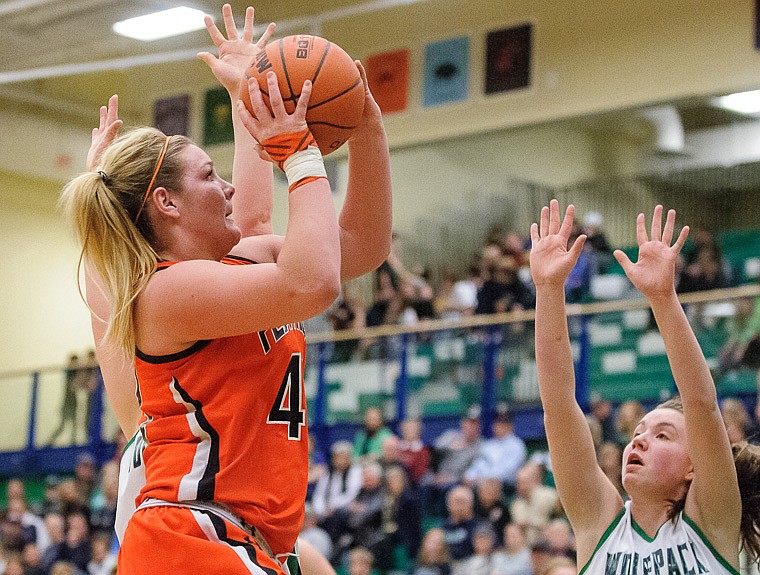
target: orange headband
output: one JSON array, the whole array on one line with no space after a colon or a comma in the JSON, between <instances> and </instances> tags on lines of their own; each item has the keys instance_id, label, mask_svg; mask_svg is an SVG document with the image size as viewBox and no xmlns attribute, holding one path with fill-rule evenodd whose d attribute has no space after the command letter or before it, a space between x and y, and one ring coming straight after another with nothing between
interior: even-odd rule
<instances>
[{"instance_id":1,"label":"orange headband","mask_svg":"<svg viewBox=\"0 0 760 575\"><path fill-rule=\"evenodd\" d=\"M155 169L142 201L134 222L136 224L145 206L157 176L160 169L170 141L172 136L166 136L165 142L162 150L159 156Z\"/></svg>"}]
</instances>

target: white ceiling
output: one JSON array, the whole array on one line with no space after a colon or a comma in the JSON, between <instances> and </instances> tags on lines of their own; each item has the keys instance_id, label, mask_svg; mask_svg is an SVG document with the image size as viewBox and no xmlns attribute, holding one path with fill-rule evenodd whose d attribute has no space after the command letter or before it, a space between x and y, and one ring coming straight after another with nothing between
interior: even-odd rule
<instances>
[{"instance_id":1,"label":"white ceiling","mask_svg":"<svg viewBox=\"0 0 760 575\"><path fill-rule=\"evenodd\" d=\"M194 55L200 50L213 48L205 30L153 42L143 42L118 36L110 30L113 23L123 19L184 4L204 11L215 16L220 27L221 0L0 0L0 106L8 105L38 113L52 113L91 126L93 113L114 92L140 95L142 100L155 98L157 86L179 92L196 78L192 66L199 66ZM319 34L321 24L342 17L396 7L403 10L405 5L426 0L261 0L256 3L256 21L261 30L270 21L278 22L278 33L282 35L303 32ZM686 133L747 122L746 118L718 109L702 98L677 103L677 112ZM635 110L596 115L578 120L591 129L614 131L626 130L635 135L642 132L642 118ZM736 174L723 169L701 167L691 172L690 183L712 189L720 188L722 176L736 183ZM249 0L231 0L231 4L239 26ZM740 180L754 186L758 165L747 161L746 172ZM122 116L129 117L129 98L123 98ZM674 177L663 173L656 178L661 182ZM677 183L684 184L683 173Z\"/></svg>"},{"instance_id":2,"label":"white ceiling","mask_svg":"<svg viewBox=\"0 0 760 575\"><path fill-rule=\"evenodd\" d=\"M128 70L130 85L153 87L158 67L159 77L174 62L173 71L189 63L193 66L196 52L213 47L205 30L151 42L144 42L119 36L111 30L112 24L120 20L185 4L214 15L221 29L221 1L206 0L32 0L0 0L0 102L61 112L73 117L89 115L116 89L126 82L115 74ZM278 23L278 34L309 33L318 34L320 23L364 11L375 11L390 6L410 4L413 0L261 0L255 3L257 32L271 21ZM230 0L237 23L241 28L248 0ZM187 84L192 78L182 79Z\"/></svg>"}]
</instances>

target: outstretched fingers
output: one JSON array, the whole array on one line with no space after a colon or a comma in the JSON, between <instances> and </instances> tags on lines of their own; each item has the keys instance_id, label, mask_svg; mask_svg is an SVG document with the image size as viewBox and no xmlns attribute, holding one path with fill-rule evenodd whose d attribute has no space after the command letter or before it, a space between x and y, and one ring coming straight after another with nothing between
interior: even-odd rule
<instances>
[{"instance_id":1,"label":"outstretched fingers","mask_svg":"<svg viewBox=\"0 0 760 575\"><path fill-rule=\"evenodd\" d=\"M556 234L559 232L560 228L559 202L555 199L550 201L549 212L549 221L548 234Z\"/></svg>"},{"instance_id":2,"label":"outstretched fingers","mask_svg":"<svg viewBox=\"0 0 760 575\"><path fill-rule=\"evenodd\" d=\"M629 257L623 251L618 249L613 252L614 257L621 266L626 274L628 274L629 270L633 265L633 264Z\"/></svg>"},{"instance_id":3,"label":"outstretched fingers","mask_svg":"<svg viewBox=\"0 0 760 575\"><path fill-rule=\"evenodd\" d=\"M269 23L262 35L256 43L256 45L259 49L263 50L273 35L276 28L276 24L272 22L273 23ZM253 33L253 27L250 32Z\"/></svg>"},{"instance_id":4,"label":"outstretched fingers","mask_svg":"<svg viewBox=\"0 0 760 575\"><path fill-rule=\"evenodd\" d=\"M662 205L658 204L655 208L653 213L651 227L650 237L651 241L662 241L662 213L663 209Z\"/></svg>"},{"instance_id":5,"label":"outstretched fingers","mask_svg":"<svg viewBox=\"0 0 760 575\"><path fill-rule=\"evenodd\" d=\"M690 230L689 226L684 226L681 231L675 243L672 248L675 254L679 254L687 238Z\"/></svg>"},{"instance_id":6,"label":"outstretched fingers","mask_svg":"<svg viewBox=\"0 0 760 575\"><path fill-rule=\"evenodd\" d=\"M238 40L238 32L234 20L234 18L230 4L224 4L222 8L223 19L225 24L225 28L228 40ZM246 12L246 19L248 16L248 9Z\"/></svg>"},{"instance_id":7,"label":"outstretched fingers","mask_svg":"<svg viewBox=\"0 0 760 575\"><path fill-rule=\"evenodd\" d=\"M645 243L649 240L646 229L645 219L645 215L643 213L639 213L637 217L636 224L637 242L639 246L643 245Z\"/></svg>"},{"instance_id":8,"label":"outstretched fingers","mask_svg":"<svg viewBox=\"0 0 760 575\"><path fill-rule=\"evenodd\" d=\"M569 239L572 229L574 218L574 205L570 203L567 207L561 227L559 231L559 235L567 240Z\"/></svg>"},{"instance_id":9,"label":"outstretched fingers","mask_svg":"<svg viewBox=\"0 0 760 575\"><path fill-rule=\"evenodd\" d=\"M254 20L254 16L255 12L253 7L249 6L246 10L244 24L242 39L246 42L252 42L253 38Z\"/></svg>"},{"instance_id":10,"label":"outstretched fingers","mask_svg":"<svg viewBox=\"0 0 760 575\"><path fill-rule=\"evenodd\" d=\"M204 23L209 34L214 44L217 48L226 40L221 32L216 25L212 16L206 14L204 17Z\"/></svg>"},{"instance_id":11,"label":"outstretched fingers","mask_svg":"<svg viewBox=\"0 0 760 575\"><path fill-rule=\"evenodd\" d=\"M540 237L543 238L547 236L549 228L549 208L545 206L541 208L540 221Z\"/></svg>"},{"instance_id":12,"label":"outstretched fingers","mask_svg":"<svg viewBox=\"0 0 760 575\"><path fill-rule=\"evenodd\" d=\"M667 213L666 220L662 235L662 242L669 246L671 244L673 236L675 224L675 217L676 215L675 210L671 209Z\"/></svg>"},{"instance_id":13,"label":"outstretched fingers","mask_svg":"<svg viewBox=\"0 0 760 575\"><path fill-rule=\"evenodd\" d=\"M534 248L540 239L538 224L533 222L530 227L531 248Z\"/></svg>"}]
</instances>

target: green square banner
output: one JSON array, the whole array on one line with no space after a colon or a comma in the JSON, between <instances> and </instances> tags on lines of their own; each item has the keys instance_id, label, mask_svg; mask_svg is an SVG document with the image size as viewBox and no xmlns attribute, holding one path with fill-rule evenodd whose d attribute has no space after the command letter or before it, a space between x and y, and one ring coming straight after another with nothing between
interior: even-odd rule
<instances>
[{"instance_id":1,"label":"green square banner","mask_svg":"<svg viewBox=\"0 0 760 575\"><path fill-rule=\"evenodd\" d=\"M204 116L204 134L203 141L204 145L209 145L233 142L234 138L230 99L227 91L221 87L208 90L205 95Z\"/></svg>"}]
</instances>

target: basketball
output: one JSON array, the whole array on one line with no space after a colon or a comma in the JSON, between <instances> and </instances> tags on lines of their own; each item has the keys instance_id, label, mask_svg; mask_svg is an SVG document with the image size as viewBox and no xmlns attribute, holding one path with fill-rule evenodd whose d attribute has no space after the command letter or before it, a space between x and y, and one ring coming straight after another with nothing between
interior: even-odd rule
<instances>
[{"instance_id":1,"label":"basketball","mask_svg":"<svg viewBox=\"0 0 760 575\"><path fill-rule=\"evenodd\" d=\"M321 37L309 35L292 35L270 43L251 63L246 71L245 80L241 84L241 99L251 112L251 103L246 81L251 78L257 78L265 104L269 105L266 76L271 69L277 75L279 88L287 111L293 113L305 80L311 80L313 85L306 116L306 121L323 155L327 155L341 147L348 139L362 117L365 96L360 74L352 58L339 46Z\"/></svg>"}]
</instances>

